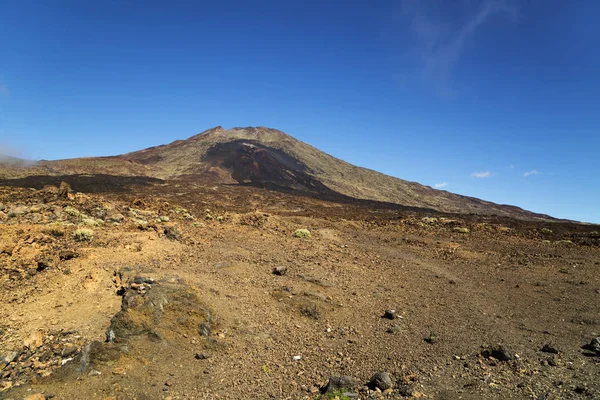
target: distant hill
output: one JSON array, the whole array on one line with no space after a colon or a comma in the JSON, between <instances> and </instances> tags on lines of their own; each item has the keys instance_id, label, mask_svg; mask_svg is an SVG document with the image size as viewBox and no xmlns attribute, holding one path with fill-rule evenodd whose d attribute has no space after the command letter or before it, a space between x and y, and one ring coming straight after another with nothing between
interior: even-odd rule
<instances>
[{"instance_id":1,"label":"distant hill","mask_svg":"<svg viewBox=\"0 0 600 400\"><path fill-rule=\"evenodd\" d=\"M52 161L41 161L32 168L17 170L5 166L0 172L4 177L34 175L102 174L152 177L164 179L195 179L213 184L242 184L297 191L326 196L341 196L399 204L404 206L430 209L451 213L470 213L502 215L524 219L552 219L548 216L533 213L514 206L501 205L471 197L462 196L386 175L369 169L358 167L336 158L275 129L260 127L234 128L226 130L221 127L215 127L190 138L118 156L86 158Z\"/></svg>"},{"instance_id":2,"label":"distant hill","mask_svg":"<svg viewBox=\"0 0 600 400\"><path fill-rule=\"evenodd\" d=\"M30 166L36 162L29 160L27 160L15 157L0 153L0 164L19 167L20 166Z\"/></svg>"}]
</instances>

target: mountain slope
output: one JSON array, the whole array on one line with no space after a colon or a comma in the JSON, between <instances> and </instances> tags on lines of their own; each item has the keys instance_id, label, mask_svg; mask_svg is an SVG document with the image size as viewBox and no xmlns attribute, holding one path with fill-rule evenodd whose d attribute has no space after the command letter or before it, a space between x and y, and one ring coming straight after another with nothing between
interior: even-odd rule
<instances>
[{"instance_id":1,"label":"mountain slope","mask_svg":"<svg viewBox=\"0 0 600 400\"><path fill-rule=\"evenodd\" d=\"M185 140L124 155L119 158L142 165L154 167L159 177L168 178L184 175L198 175L220 183L251 182L326 193L330 191L355 198L394 203L413 207L430 208L445 212L509 215L531 218L543 217L511 206L503 206L478 199L454 194L389 176L369 169L358 167L329 155L278 130L262 127L225 129L217 127Z\"/></svg>"},{"instance_id":2,"label":"mountain slope","mask_svg":"<svg viewBox=\"0 0 600 400\"><path fill-rule=\"evenodd\" d=\"M399 204L405 206L432 209L442 212L492 214L531 219L550 217L525 211L517 207L501 205L470 197L458 195L389 176L369 169L358 167L329 155L278 130L262 127L234 128L226 130L221 127L215 127L190 138L118 156L40 162L27 173L55 175L62 174L103 174L147 176L164 179L190 178L213 184L251 184L259 186L298 190L319 195L342 195L354 198Z\"/></svg>"}]
</instances>

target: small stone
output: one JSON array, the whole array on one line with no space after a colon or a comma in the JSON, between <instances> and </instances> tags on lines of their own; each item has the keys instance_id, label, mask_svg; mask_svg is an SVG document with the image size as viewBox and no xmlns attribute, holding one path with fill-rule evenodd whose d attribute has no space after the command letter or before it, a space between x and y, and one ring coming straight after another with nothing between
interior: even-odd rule
<instances>
[{"instance_id":1,"label":"small stone","mask_svg":"<svg viewBox=\"0 0 600 400\"><path fill-rule=\"evenodd\" d=\"M288 270L288 268L284 266L278 266L273 268L272 273L275 275L282 276L286 274Z\"/></svg>"},{"instance_id":2,"label":"small stone","mask_svg":"<svg viewBox=\"0 0 600 400\"><path fill-rule=\"evenodd\" d=\"M210 358L210 356L209 354L201 353L196 353L195 355L195 359L200 360L204 360Z\"/></svg>"},{"instance_id":3,"label":"small stone","mask_svg":"<svg viewBox=\"0 0 600 400\"><path fill-rule=\"evenodd\" d=\"M396 310L390 309L389 310L385 310L383 317L384 318L392 320L396 318Z\"/></svg>"},{"instance_id":4,"label":"small stone","mask_svg":"<svg viewBox=\"0 0 600 400\"><path fill-rule=\"evenodd\" d=\"M113 329L108 329L106 332L106 340L104 340L108 343L111 343L115 341L116 339L116 335Z\"/></svg>"},{"instance_id":5,"label":"small stone","mask_svg":"<svg viewBox=\"0 0 600 400\"><path fill-rule=\"evenodd\" d=\"M201 336L203 336L207 337L211 335L212 326L213 325L208 322L204 322L200 324L198 332Z\"/></svg>"},{"instance_id":6,"label":"small stone","mask_svg":"<svg viewBox=\"0 0 600 400\"><path fill-rule=\"evenodd\" d=\"M63 357L68 357L72 355L77 352L78 348L77 345L76 345L72 343L67 343L63 349L61 354L62 354Z\"/></svg>"},{"instance_id":7,"label":"small stone","mask_svg":"<svg viewBox=\"0 0 600 400\"><path fill-rule=\"evenodd\" d=\"M331 393L342 390L354 389L358 386L358 382L353 377L349 376L332 376L323 390L324 393Z\"/></svg>"},{"instance_id":8,"label":"small stone","mask_svg":"<svg viewBox=\"0 0 600 400\"><path fill-rule=\"evenodd\" d=\"M600 356L600 336L593 339L592 339L590 343L583 346L580 348L596 353L596 355Z\"/></svg>"},{"instance_id":9,"label":"small stone","mask_svg":"<svg viewBox=\"0 0 600 400\"><path fill-rule=\"evenodd\" d=\"M378 390L384 391L393 387L393 383L391 378L389 374L385 371L381 371L373 375L369 383L369 387L373 390L380 389Z\"/></svg>"},{"instance_id":10,"label":"small stone","mask_svg":"<svg viewBox=\"0 0 600 400\"><path fill-rule=\"evenodd\" d=\"M173 382L171 380L167 380L165 383L165 386L169 387L173 386Z\"/></svg>"},{"instance_id":11,"label":"small stone","mask_svg":"<svg viewBox=\"0 0 600 400\"><path fill-rule=\"evenodd\" d=\"M178 227L172 226L168 226L170 227L165 227L163 231L166 237L171 240L180 240L181 238L181 234L177 228Z\"/></svg>"},{"instance_id":12,"label":"small stone","mask_svg":"<svg viewBox=\"0 0 600 400\"><path fill-rule=\"evenodd\" d=\"M10 364L12 362L18 357L19 353L15 351L14 351L7 353L4 357L0 358L0 360L3 360L6 364Z\"/></svg>"},{"instance_id":13,"label":"small stone","mask_svg":"<svg viewBox=\"0 0 600 400\"><path fill-rule=\"evenodd\" d=\"M24 345L29 348L32 349L36 349L42 346L44 337L42 333L43 332L38 331L34 333L29 337L24 340Z\"/></svg>"},{"instance_id":14,"label":"small stone","mask_svg":"<svg viewBox=\"0 0 600 400\"><path fill-rule=\"evenodd\" d=\"M590 347L595 351L598 353L600 353L600 337L595 337L597 338L592 339L590 343Z\"/></svg>"},{"instance_id":15,"label":"small stone","mask_svg":"<svg viewBox=\"0 0 600 400\"><path fill-rule=\"evenodd\" d=\"M546 344L539 350L546 353L557 354L559 353L559 351L554 345L550 344Z\"/></svg>"},{"instance_id":16,"label":"small stone","mask_svg":"<svg viewBox=\"0 0 600 400\"><path fill-rule=\"evenodd\" d=\"M511 361L514 357L510 351L506 347L501 345L497 345L497 346L487 349L482 352L482 355L487 358L493 358L499 361Z\"/></svg>"}]
</instances>

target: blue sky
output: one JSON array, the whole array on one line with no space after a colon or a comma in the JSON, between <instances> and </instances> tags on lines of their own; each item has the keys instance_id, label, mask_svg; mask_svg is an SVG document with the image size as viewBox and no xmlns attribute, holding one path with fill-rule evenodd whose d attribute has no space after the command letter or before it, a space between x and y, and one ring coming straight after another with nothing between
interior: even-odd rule
<instances>
[{"instance_id":1,"label":"blue sky","mask_svg":"<svg viewBox=\"0 0 600 400\"><path fill-rule=\"evenodd\" d=\"M40 159L119 154L191 136L213 126L267 126L280 129L339 158L398 177L455 192L565 218L600 223L600 56L597 25L600 15L599 1L512 0L284 1L52 1L0 1L0 150L11 155Z\"/></svg>"}]
</instances>

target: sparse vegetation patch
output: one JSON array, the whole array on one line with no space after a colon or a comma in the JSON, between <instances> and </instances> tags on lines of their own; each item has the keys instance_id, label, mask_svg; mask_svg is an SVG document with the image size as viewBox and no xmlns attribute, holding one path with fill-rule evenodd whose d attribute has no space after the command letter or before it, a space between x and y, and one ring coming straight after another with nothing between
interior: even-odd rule
<instances>
[{"instance_id":1,"label":"sparse vegetation patch","mask_svg":"<svg viewBox=\"0 0 600 400\"><path fill-rule=\"evenodd\" d=\"M311 232L307 229L297 229L293 234L293 236L298 238L307 239L311 238Z\"/></svg>"},{"instance_id":2,"label":"sparse vegetation patch","mask_svg":"<svg viewBox=\"0 0 600 400\"><path fill-rule=\"evenodd\" d=\"M81 229L77 229L73 234L73 239L80 242L84 241L91 242L94 238L94 231L90 229L82 228Z\"/></svg>"}]
</instances>

